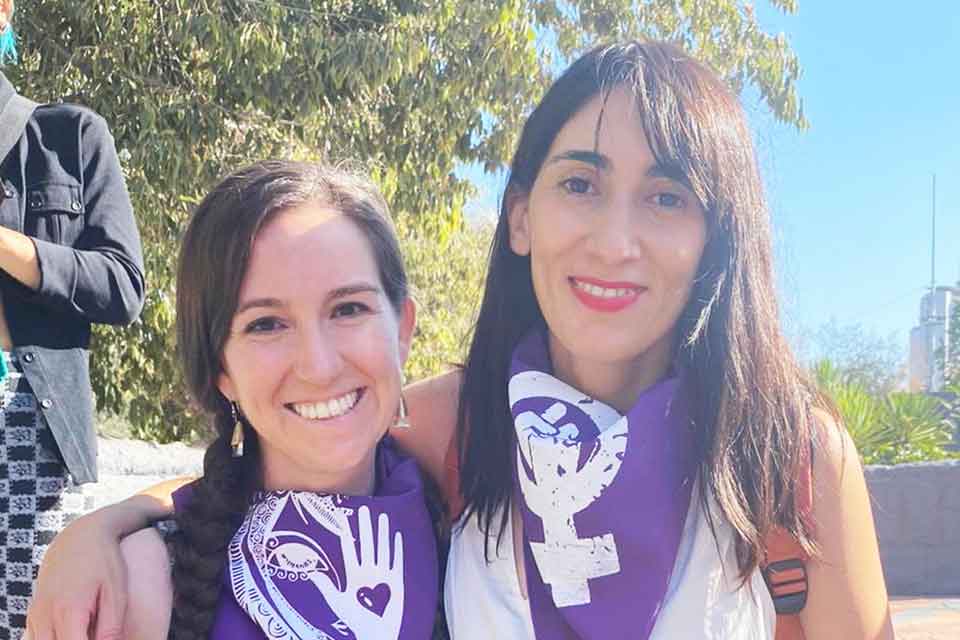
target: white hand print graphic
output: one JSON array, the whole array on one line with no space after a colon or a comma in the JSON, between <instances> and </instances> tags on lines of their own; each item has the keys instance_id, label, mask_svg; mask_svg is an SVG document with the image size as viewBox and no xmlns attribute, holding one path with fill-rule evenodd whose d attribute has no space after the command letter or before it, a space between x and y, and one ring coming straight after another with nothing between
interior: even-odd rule
<instances>
[{"instance_id":1,"label":"white hand print graphic","mask_svg":"<svg viewBox=\"0 0 960 640\"><path fill-rule=\"evenodd\" d=\"M379 514L376 545L370 509L365 505L356 510L359 550L348 520L355 510L340 505L334 497L292 492L265 501L252 511L229 547L231 583L237 601L269 636L296 639L332 640L336 637L342 638L398 640L402 623L404 600L402 534L397 530L391 537L389 517L386 513ZM314 585L326 602L333 617L303 616L286 598L282 587L299 582ZM338 571L323 548L312 537L292 528L279 526L282 515L292 513L306 525L317 523L338 539L343 559L343 572ZM260 580L254 577L251 565L246 562L243 547L248 543Z\"/></svg>"},{"instance_id":2,"label":"white hand print graphic","mask_svg":"<svg viewBox=\"0 0 960 640\"><path fill-rule=\"evenodd\" d=\"M591 603L588 579L619 573L620 567L615 538L611 533L581 539L574 523L574 515L588 508L614 480L619 471L628 440L628 420L600 402L581 403L585 396L550 376L531 371L518 374L511 378L509 392L512 406L529 398L557 398L582 409L596 426L600 435L580 443L580 429L568 416L567 405L559 400L540 412L526 411L516 416L515 423L518 440L518 460L520 485L528 508L542 519L544 531L544 543L531 542L531 548L544 582L550 585L555 604L559 607ZM583 447L590 449L580 467Z\"/></svg>"},{"instance_id":3,"label":"white hand print graphic","mask_svg":"<svg viewBox=\"0 0 960 640\"><path fill-rule=\"evenodd\" d=\"M358 551L349 530L339 535L344 562L345 587L342 591L327 574L316 572L309 576L345 627L352 631L356 639L376 638L395 640L399 637L402 620L404 597L403 570L403 540L399 530L393 536L393 557L391 563L391 541L389 519L386 513L381 513L378 519L376 546L374 542L371 514L368 507L362 505L357 511L360 547Z\"/></svg>"}]
</instances>

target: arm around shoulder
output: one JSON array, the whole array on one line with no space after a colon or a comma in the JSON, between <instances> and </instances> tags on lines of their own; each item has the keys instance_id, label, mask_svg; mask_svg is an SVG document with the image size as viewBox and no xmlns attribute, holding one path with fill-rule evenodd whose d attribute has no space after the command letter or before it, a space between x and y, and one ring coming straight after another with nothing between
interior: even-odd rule
<instances>
[{"instance_id":1,"label":"arm around shoulder","mask_svg":"<svg viewBox=\"0 0 960 640\"><path fill-rule=\"evenodd\" d=\"M455 437L462 372L457 369L411 384L403 390L409 416L410 429L391 429L391 434L405 451L415 458L423 470L431 476L436 483L443 484L447 453Z\"/></svg>"},{"instance_id":2,"label":"arm around shoulder","mask_svg":"<svg viewBox=\"0 0 960 640\"><path fill-rule=\"evenodd\" d=\"M164 540L156 529L144 529L125 538L121 543L121 553L126 565L129 590L126 615L124 619L122 637L129 640L166 640L169 629L173 596L169 555Z\"/></svg>"},{"instance_id":3,"label":"arm around shoulder","mask_svg":"<svg viewBox=\"0 0 960 640\"><path fill-rule=\"evenodd\" d=\"M813 526L820 554L807 563L809 588L807 605L800 616L806 637L810 640L825 638L854 638L868 640L893 640L894 636L868 490L863 471L855 446L847 431L825 412L817 412L822 444L815 452L813 470Z\"/></svg>"}]
</instances>

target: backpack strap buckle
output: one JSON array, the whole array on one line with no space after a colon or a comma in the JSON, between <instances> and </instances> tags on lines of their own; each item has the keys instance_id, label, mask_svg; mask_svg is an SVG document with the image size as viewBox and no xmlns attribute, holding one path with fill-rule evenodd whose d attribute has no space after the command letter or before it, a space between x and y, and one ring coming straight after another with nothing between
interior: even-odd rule
<instances>
[{"instance_id":1,"label":"backpack strap buckle","mask_svg":"<svg viewBox=\"0 0 960 640\"><path fill-rule=\"evenodd\" d=\"M808 582L806 569L803 560L796 558L769 563L762 571L778 615L790 615L799 613L805 606L807 598Z\"/></svg>"}]
</instances>

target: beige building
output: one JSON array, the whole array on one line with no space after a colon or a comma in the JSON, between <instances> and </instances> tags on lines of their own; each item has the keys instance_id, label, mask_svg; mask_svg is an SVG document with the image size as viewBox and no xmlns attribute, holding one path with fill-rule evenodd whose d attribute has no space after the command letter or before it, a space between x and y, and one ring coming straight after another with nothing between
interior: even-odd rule
<instances>
[{"instance_id":1,"label":"beige building","mask_svg":"<svg viewBox=\"0 0 960 640\"><path fill-rule=\"evenodd\" d=\"M944 386L943 360L960 348L958 344L951 344L949 340L951 316L956 305L960 305L960 281L957 287L943 286L937 287L923 296L920 307L919 324L911 330L910 341L909 380L909 390L915 392L940 392Z\"/></svg>"}]
</instances>

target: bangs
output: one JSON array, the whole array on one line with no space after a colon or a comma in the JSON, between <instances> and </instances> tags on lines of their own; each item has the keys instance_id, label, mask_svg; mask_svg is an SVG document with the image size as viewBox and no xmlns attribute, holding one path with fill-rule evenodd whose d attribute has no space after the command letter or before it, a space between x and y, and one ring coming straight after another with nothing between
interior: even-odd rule
<instances>
[{"instance_id":1,"label":"bangs","mask_svg":"<svg viewBox=\"0 0 960 640\"><path fill-rule=\"evenodd\" d=\"M736 97L708 68L673 47L661 45L649 48L640 42L603 49L596 58L596 84L605 104L614 89L625 88L632 94L647 142L656 161L667 173L691 189L706 213L710 224L716 224L731 213L743 175L754 175L752 144L742 110Z\"/></svg>"}]
</instances>

